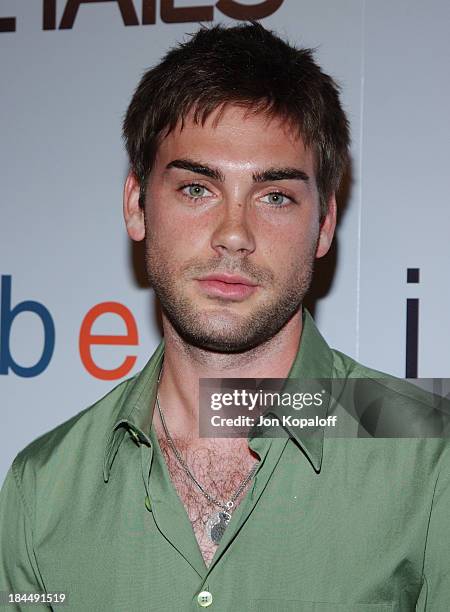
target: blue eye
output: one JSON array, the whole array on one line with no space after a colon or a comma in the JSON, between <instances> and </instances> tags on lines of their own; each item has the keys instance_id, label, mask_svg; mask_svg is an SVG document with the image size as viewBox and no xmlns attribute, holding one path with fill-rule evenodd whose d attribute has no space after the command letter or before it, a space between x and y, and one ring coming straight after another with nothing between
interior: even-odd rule
<instances>
[{"instance_id":1,"label":"blue eye","mask_svg":"<svg viewBox=\"0 0 450 612\"><path fill-rule=\"evenodd\" d=\"M190 184L183 187L182 190L183 194L194 199L202 198L206 196L211 194L211 192L203 186L199 184Z\"/></svg>"},{"instance_id":2,"label":"blue eye","mask_svg":"<svg viewBox=\"0 0 450 612\"><path fill-rule=\"evenodd\" d=\"M277 207L285 206L287 204L292 201L289 197L279 192L271 192L262 198L262 201Z\"/></svg>"}]
</instances>

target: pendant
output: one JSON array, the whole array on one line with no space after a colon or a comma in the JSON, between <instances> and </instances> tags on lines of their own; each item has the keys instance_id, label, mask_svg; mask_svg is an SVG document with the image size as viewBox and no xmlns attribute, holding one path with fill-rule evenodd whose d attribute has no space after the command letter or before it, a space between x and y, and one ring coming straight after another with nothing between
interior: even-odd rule
<instances>
[{"instance_id":1,"label":"pendant","mask_svg":"<svg viewBox=\"0 0 450 612\"><path fill-rule=\"evenodd\" d=\"M208 521L206 525L206 529L207 533L210 538L215 544L219 543L231 518L231 514L225 511L220 511L211 516Z\"/></svg>"}]
</instances>

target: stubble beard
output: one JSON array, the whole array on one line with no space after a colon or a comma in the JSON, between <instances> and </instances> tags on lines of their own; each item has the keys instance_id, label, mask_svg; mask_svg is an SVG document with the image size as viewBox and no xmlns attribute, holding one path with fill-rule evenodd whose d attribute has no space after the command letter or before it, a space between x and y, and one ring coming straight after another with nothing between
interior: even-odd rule
<instances>
[{"instance_id":1,"label":"stubble beard","mask_svg":"<svg viewBox=\"0 0 450 612\"><path fill-rule=\"evenodd\" d=\"M160 303L163 312L175 330L184 342L204 350L220 353L242 353L263 344L275 336L298 311L311 284L317 242L312 245L308 253L295 266L285 280L265 303L259 303L251 313L244 315L232 311L233 307L228 301L215 298L217 304L222 303L225 312L221 315L204 312L183 292L184 282L216 272L224 272L243 275L264 286L272 288L276 286L273 273L254 264L245 259L216 258L206 262L192 259L184 265L182 269L175 269L170 263L170 253L154 248L150 240L146 239L145 259L148 279Z\"/></svg>"}]
</instances>

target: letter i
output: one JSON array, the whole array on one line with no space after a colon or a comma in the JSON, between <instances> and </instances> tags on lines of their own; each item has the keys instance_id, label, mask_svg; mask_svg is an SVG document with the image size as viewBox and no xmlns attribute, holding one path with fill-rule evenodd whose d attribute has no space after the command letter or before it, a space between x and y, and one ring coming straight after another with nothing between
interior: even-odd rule
<instances>
[{"instance_id":1,"label":"letter i","mask_svg":"<svg viewBox=\"0 0 450 612\"><path fill-rule=\"evenodd\" d=\"M418 336L419 314L419 299L415 298L408 298L406 305L406 359L405 374L406 378L417 378L418 374ZM419 268L407 268L407 283L419 283Z\"/></svg>"},{"instance_id":2,"label":"letter i","mask_svg":"<svg viewBox=\"0 0 450 612\"><path fill-rule=\"evenodd\" d=\"M43 0L43 30L56 30L56 0Z\"/></svg>"}]
</instances>

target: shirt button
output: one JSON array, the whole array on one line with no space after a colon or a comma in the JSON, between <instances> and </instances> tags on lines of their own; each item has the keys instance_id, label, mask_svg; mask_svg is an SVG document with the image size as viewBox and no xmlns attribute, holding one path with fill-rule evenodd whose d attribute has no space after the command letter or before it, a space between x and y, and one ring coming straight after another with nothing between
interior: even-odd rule
<instances>
[{"instance_id":1,"label":"shirt button","mask_svg":"<svg viewBox=\"0 0 450 612\"><path fill-rule=\"evenodd\" d=\"M207 591L203 591L199 593L197 598L198 602L201 607L207 607L211 605L212 603L212 594Z\"/></svg>"},{"instance_id":2,"label":"shirt button","mask_svg":"<svg viewBox=\"0 0 450 612\"><path fill-rule=\"evenodd\" d=\"M146 496L145 499L145 506L147 509L147 510L151 512L152 511L151 504L150 500L148 496Z\"/></svg>"}]
</instances>

